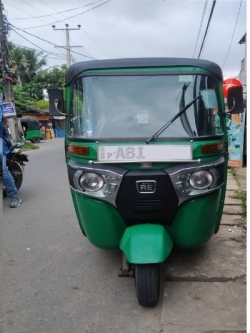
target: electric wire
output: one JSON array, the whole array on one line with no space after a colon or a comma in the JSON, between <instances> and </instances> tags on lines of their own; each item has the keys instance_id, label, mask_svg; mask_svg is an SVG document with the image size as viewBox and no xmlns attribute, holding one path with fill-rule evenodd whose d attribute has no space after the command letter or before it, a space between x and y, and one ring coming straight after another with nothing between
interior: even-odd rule
<instances>
[{"instance_id":1,"label":"electric wire","mask_svg":"<svg viewBox=\"0 0 250 333\"><path fill-rule=\"evenodd\" d=\"M228 57L231 47L234 35L238 21L239 16L242 3L242 0L240 2L240 3L238 11L236 20L235 24L231 38L229 46L224 62L222 66L223 69L225 65L228 58Z\"/></svg>"},{"instance_id":2,"label":"electric wire","mask_svg":"<svg viewBox=\"0 0 250 333\"><path fill-rule=\"evenodd\" d=\"M20 31L22 31L22 32L34 37L38 39L48 43L54 46L58 46L57 47L59 46L49 41L35 35L21 29L17 27L12 24L10 24L10 26ZM78 54L84 57L91 58L91 59L95 59L96 58L90 57L85 55L71 50L72 53ZM66 50L66 46L65 49L63 46L63 50L64 49Z\"/></svg>"},{"instance_id":3,"label":"electric wire","mask_svg":"<svg viewBox=\"0 0 250 333\"><path fill-rule=\"evenodd\" d=\"M54 10L55 10L56 13L47 15L45 12L44 12L37 8L29 4L23 0L20 0L24 3L32 8L34 8L36 10L41 12L42 13L46 14L46 15L41 16L41 17L50 16L52 17L57 14L61 12L58 12L50 6L46 4L46 3L41 0L41 2L42 2L46 5ZM101 0L94 2L93 3L82 6L75 8L75 9L84 7L89 6L98 2L103 1ZM65 12L73 10L74 9L69 9L71 10L63 11L64 12ZM26 14L30 16L29 17L33 18L32 16L27 13ZM41 21L46 23L48 23L43 20L39 19ZM62 31L58 31L62 34L64 33ZM60 49L59 52L63 53L62 49L61 51ZM26 29L31 29L29 28L23 28ZM51 24L47 24L45 25L49 25ZM15 7L15 8L19 9L16 7ZM39 18L38 16L37 18ZM45 26L44 24L43 26Z\"/></svg>"},{"instance_id":4,"label":"electric wire","mask_svg":"<svg viewBox=\"0 0 250 333\"><path fill-rule=\"evenodd\" d=\"M63 56L63 55L55 53L50 52L43 49L37 45L30 41L15 30L13 29L12 29L15 33L27 41L31 44L35 46L41 50L38 51L42 51L48 54L56 55L59 56ZM62 59L62 60L66 58L65 57L63 58ZM59 57L58 60L60 59Z\"/></svg>"},{"instance_id":5,"label":"electric wire","mask_svg":"<svg viewBox=\"0 0 250 333\"><path fill-rule=\"evenodd\" d=\"M56 9L52 7L42 0L40 0L40 1L51 9L56 12ZM64 16L62 17L67 17L61 13L58 15ZM75 25L75 22L71 20L69 21L72 21ZM71 30L74 32L75 32L75 30ZM87 51L83 48L85 52Z\"/></svg>"},{"instance_id":6,"label":"electric wire","mask_svg":"<svg viewBox=\"0 0 250 333\"><path fill-rule=\"evenodd\" d=\"M216 6L216 0L213 0L213 2L210 13L206 29L204 35L202 43L200 49L198 56L198 60L199 59L204 46L204 43L207 35L208 29L213 15L215 4Z\"/></svg>"},{"instance_id":7,"label":"electric wire","mask_svg":"<svg viewBox=\"0 0 250 333\"><path fill-rule=\"evenodd\" d=\"M40 27L51 25L51 24L56 23L64 20L60 20L58 21L47 24L39 26ZM38 9L33 6L30 5L23 0L20 0L23 2L27 4L33 8L35 8L35 9L40 11L40 12L44 13L44 12ZM96 1L90 4L88 4L81 7L84 7L89 6L98 2L102 1L104 0L98 0L100 1ZM106 3L104 3L100 5L92 8L84 12L83 13L85 13L104 4ZM28 28L22 28L26 30L33 28L37 28L35 27L30 27ZM72 17L78 16L82 14L82 13L79 14L73 15ZM46 3L42 1L45 5ZM54 14L50 16L52 16L56 14L56 13ZM72 52L76 53L77 52L71 51ZM60 33L63 33L61 30ZM60 49L59 52L62 52ZM111 0L106 1L108 2ZM48 6L51 8L53 7ZM94 59L91 57L90 57L90 58ZM66 19L68 19L67 17ZM64 49L66 49L65 47Z\"/></svg>"},{"instance_id":8,"label":"electric wire","mask_svg":"<svg viewBox=\"0 0 250 333\"><path fill-rule=\"evenodd\" d=\"M20 9L19 8L12 5L5 1L6 4L24 13L29 16L29 18L32 18L32 16L28 13ZM41 22L48 23L46 21L42 20L39 18L38 18ZM41 10L37 9L35 9L39 11ZM25 19L27 20L28 18L26 17ZM32 7L34 8L35 7L31 6Z\"/></svg>"},{"instance_id":9,"label":"electric wire","mask_svg":"<svg viewBox=\"0 0 250 333\"><path fill-rule=\"evenodd\" d=\"M205 1L205 2L203 11L201 20L197 36L196 41L195 47L193 53L192 57L194 57L198 44L198 43L200 36L201 30L203 23L207 7L208 1L208 0Z\"/></svg>"},{"instance_id":10,"label":"electric wire","mask_svg":"<svg viewBox=\"0 0 250 333\"><path fill-rule=\"evenodd\" d=\"M112 57L95 41L94 41L92 37L81 27L81 31L82 31L87 34L92 41L110 57ZM86 44L92 49L96 52L98 53L100 52L95 49L81 37L81 35L74 30L72 32L77 35L80 39L84 41L85 45ZM55 11L56 11L55 8L52 7L46 3L42 0L39 0L43 3ZM65 15L61 14L60 15L62 16L66 18L68 18ZM75 22L71 19L68 20L72 22L75 24ZM86 53L86 50L85 51Z\"/></svg>"},{"instance_id":11,"label":"electric wire","mask_svg":"<svg viewBox=\"0 0 250 333\"><path fill-rule=\"evenodd\" d=\"M77 9L85 7L85 4L84 6L74 7L76 8L66 10L59 12L56 11L54 14L49 14L38 16L30 17L34 19L40 18L52 16L56 14L58 14L65 13L70 11L77 10ZM11 18L11 20L23 20L28 18ZM42 0L39 1L43 2L45 4Z\"/></svg>"},{"instance_id":12,"label":"electric wire","mask_svg":"<svg viewBox=\"0 0 250 333\"><path fill-rule=\"evenodd\" d=\"M29 15L29 14L22 10L17 7L14 6L5 1L5 5L6 4L24 13L28 15ZM27 19L27 18L26 17L26 19Z\"/></svg>"},{"instance_id":13,"label":"electric wire","mask_svg":"<svg viewBox=\"0 0 250 333\"><path fill-rule=\"evenodd\" d=\"M111 1L112 0L107 0L107 1L97 6L91 8L85 11L80 13L64 19L55 21L56 22L52 22L44 25L29 27L25 28L22 28L26 30L31 29L33 29L47 26L60 22L62 22L69 19L86 13L103 5ZM97 1L91 4L95 4L94 3L102 1L103 0L99 0Z\"/></svg>"},{"instance_id":14,"label":"electric wire","mask_svg":"<svg viewBox=\"0 0 250 333\"><path fill-rule=\"evenodd\" d=\"M18 47L31 50L40 51L39 49L35 48L33 48L25 46L15 43L12 42L12 44L13 44ZM61 56L61 57L66 59L66 56L65 56L61 54L51 52L44 50L44 52L45 52L52 55L57 56ZM29 42L30 42L27 38L26 40ZM57 59L56 57L55 59Z\"/></svg>"},{"instance_id":15,"label":"electric wire","mask_svg":"<svg viewBox=\"0 0 250 333\"><path fill-rule=\"evenodd\" d=\"M30 17L32 16L28 13L23 11L17 7L14 6L9 4L8 2L4 2L7 4L26 14ZM44 13L39 9L35 8L36 7L30 6L32 7L36 9L36 10L41 12ZM46 21L42 20L39 18L37 19L40 20L42 22L48 23ZM63 55L63 51L61 50L58 51ZM9 21L8 23L10 24Z\"/></svg>"}]
</instances>

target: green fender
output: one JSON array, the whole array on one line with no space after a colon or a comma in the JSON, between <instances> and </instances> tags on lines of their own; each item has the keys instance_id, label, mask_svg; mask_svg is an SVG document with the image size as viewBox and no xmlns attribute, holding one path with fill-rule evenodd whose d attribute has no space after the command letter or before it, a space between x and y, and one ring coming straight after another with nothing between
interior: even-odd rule
<instances>
[{"instance_id":1,"label":"green fender","mask_svg":"<svg viewBox=\"0 0 250 333\"><path fill-rule=\"evenodd\" d=\"M123 252L129 263L137 264L156 263L164 262L170 253L173 247L173 243L169 235L166 230L162 225L150 224L141 224L139 225L131 226L126 229L122 237L120 244L120 248Z\"/></svg>"}]
</instances>

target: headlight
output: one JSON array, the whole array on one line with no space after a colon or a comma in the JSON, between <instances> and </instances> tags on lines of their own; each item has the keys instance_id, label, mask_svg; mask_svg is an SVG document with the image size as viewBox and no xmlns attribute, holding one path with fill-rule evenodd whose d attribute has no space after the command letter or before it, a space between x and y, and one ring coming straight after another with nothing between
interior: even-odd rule
<instances>
[{"instance_id":1,"label":"headlight","mask_svg":"<svg viewBox=\"0 0 250 333\"><path fill-rule=\"evenodd\" d=\"M209 172L204 170L200 170L200 171L193 172L190 176L189 181L190 185L194 188L200 190L208 188L211 186L214 180L213 174Z\"/></svg>"},{"instance_id":2,"label":"headlight","mask_svg":"<svg viewBox=\"0 0 250 333\"><path fill-rule=\"evenodd\" d=\"M93 192L100 190L103 186L104 184L104 180L102 176L96 173L86 172L80 177L79 182L80 186L86 191Z\"/></svg>"}]
</instances>

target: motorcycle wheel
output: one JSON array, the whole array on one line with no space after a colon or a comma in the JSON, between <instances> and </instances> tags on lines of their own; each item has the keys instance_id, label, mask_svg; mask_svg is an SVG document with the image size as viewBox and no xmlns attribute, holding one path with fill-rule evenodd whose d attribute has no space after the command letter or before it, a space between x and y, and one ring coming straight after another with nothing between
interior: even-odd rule
<instances>
[{"instance_id":1,"label":"motorcycle wheel","mask_svg":"<svg viewBox=\"0 0 250 333\"><path fill-rule=\"evenodd\" d=\"M141 306L148 307L152 307L156 306L159 300L160 288L160 264L135 264L135 283L136 291L138 302Z\"/></svg>"}]
</instances>

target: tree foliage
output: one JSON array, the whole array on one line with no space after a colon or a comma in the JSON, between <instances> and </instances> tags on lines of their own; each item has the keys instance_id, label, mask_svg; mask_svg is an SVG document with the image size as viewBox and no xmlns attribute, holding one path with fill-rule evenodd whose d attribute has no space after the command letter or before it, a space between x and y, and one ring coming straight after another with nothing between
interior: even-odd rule
<instances>
[{"instance_id":1,"label":"tree foliage","mask_svg":"<svg viewBox=\"0 0 250 333\"><path fill-rule=\"evenodd\" d=\"M13 87L14 91L14 96L16 112L19 113L28 109L31 105L31 103L30 98L28 93L23 91L21 87L22 86L17 85Z\"/></svg>"},{"instance_id":2,"label":"tree foliage","mask_svg":"<svg viewBox=\"0 0 250 333\"><path fill-rule=\"evenodd\" d=\"M20 113L31 108L48 109L49 107L49 102L44 99L44 90L56 87L60 88L64 90L65 74L67 66L63 65L59 68L54 68L51 70L42 70L43 66L47 66L47 55L39 51L18 46L11 42L8 42L8 50L11 59L12 69L16 74L19 84L13 87L14 89L14 95L16 110L19 114ZM0 91L2 85L0 79Z\"/></svg>"},{"instance_id":3,"label":"tree foliage","mask_svg":"<svg viewBox=\"0 0 250 333\"><path fill-rule=\"evenodd\" d=\"M24 86L24 90L28 93L31 98L36 100L40 100L44 98L43 91L43 89L53 88L57 87L63 89L64 87L65 79L65 75L66 69L64 65L60 68L54 68L50 71L44 71L40 73L36 74L32 81Z\"/></svg>"},{"instance_id":4,"label":"tree foliage","mask_svg":"<svg viewBox=\"0 0 250 333\"><path fill-rule=\"evenodd\" d=\"M46 59L47 55L43 55L43 51L37 51L33 49L29 49L20 47L11 42L8 43L8 48L11 60L12 67L18 78L19 82L21 86L31 81L35 77L37 72L42 69L43 66L47 65L47 61Z\"/></svg>"},{"instance_id":5,"label":"tree foliage","mask_svg":"<svg viewBox=\"0 0 250 333\"><path fill-rule=\"evenodd\" d=\"M47 100L41 99L43 100L37 100L39 101L35 100L31 101L31 107L36 108L43 110L48 110L49 108L49 101Z\"/></svg>"}]
</instances>

